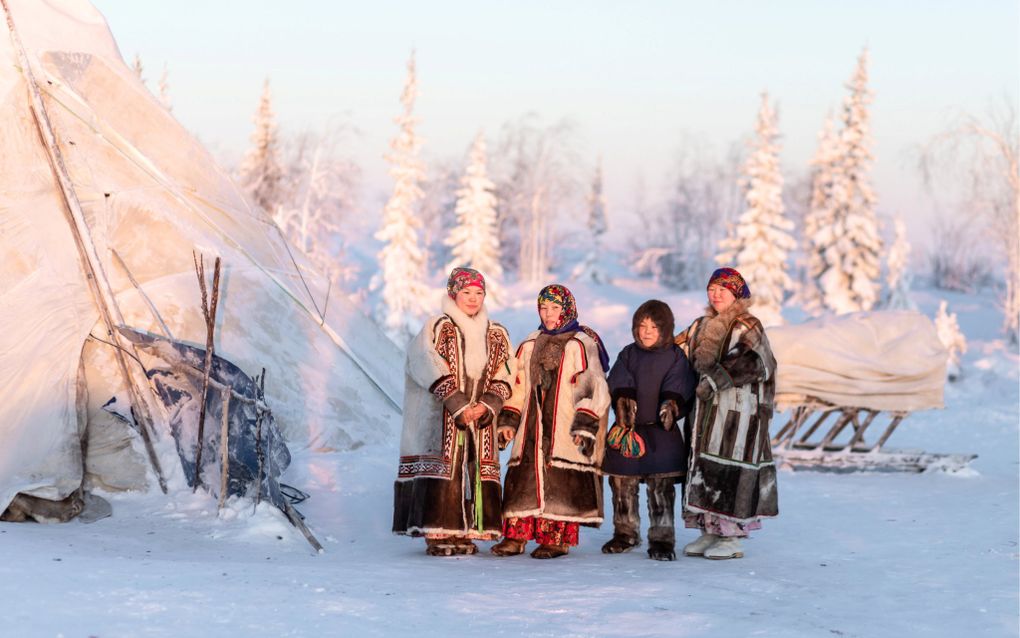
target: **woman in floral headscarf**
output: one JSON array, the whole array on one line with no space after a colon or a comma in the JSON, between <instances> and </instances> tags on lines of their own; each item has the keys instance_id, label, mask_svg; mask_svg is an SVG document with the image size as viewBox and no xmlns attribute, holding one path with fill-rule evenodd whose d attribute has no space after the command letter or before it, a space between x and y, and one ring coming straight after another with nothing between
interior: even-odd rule
<instances>
[{"instance_id":1,"label":"woman in floral headscarf","mask_svg":"<svg viewBox=\"0 0 1020 638\"><path fill-rule=\"evenodd\" d=\"M442 313L428 321L407 350L403 432L401 439L398 475L395 485L393 533L425 537L427 554L437 556L477 553L473 540L496 540L501 532L500 471L494 420L511 393L510 382L514 365L508 334L500 324L489 321L484 307L485 280L479 272L466 268L454 268L449 278Z\"/></svg>"},{"instance_id":2,"label":"woman in floral headscarf","mask_svg":"<svg viewBox=\"0 0 1020 638\"><path fill-rule=\"evenodd\" d=\"M565 286L553 284L542 289L537 301L541 325L517 349L518 366L511 398L505 403L497 424L501 446L513 442L504 489L503 516L504 539L491 549L498 557L523 554L527 540L535 540L540 544L530 555L535 558L553 558L564 555L578 542L579 525L598 527L603 519L600 467L604 445L606 416L610 400L605 374L609 358L596 332L578 323L574 296Z\"/></svg>"},{"instance_id":3,"label":"woman in floral headscarf","mask_svg":"<svg viewBox=\"0 0 1020 638\"><path fill-rule=\"evenodd\" d=\"M778 515L776 479L769 434L769 426L773 411L776 364L762 324L749 310L752 302L750 290L740 273L733 268L720 268L713 273L707 287L708 305L706 313L676 338L676 344L685 351L699 376L690 442L691 448L684 500L685 527L699 529L702 536L685 546L684 554L714 559L740 558L744 555L740 540L761 526L760 519Z\"/></svg>"}]
</instances>

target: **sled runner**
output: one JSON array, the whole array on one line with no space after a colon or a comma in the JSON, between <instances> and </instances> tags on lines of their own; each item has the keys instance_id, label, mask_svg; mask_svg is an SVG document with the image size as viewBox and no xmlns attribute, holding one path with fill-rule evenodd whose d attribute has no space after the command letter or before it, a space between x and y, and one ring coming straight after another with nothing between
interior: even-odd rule
<instances>
[{"instance_id":1,"label":"sled runner","mask_svg":"<svg viewBox=\"0 0 1020 638\"><path fill-rule=\"evenodd\" d=\"M797 469L816 469L836 471L905 471L919 472L929 469L940 469L946 471L960 470L977 456L972 454L937 454L914 450L896 450L882 448L898 426L911 413L903 411L885 411L846 406L837 406L810 396L806 401L791 408L790 418L772 439L774 457L780 465Z\"/></svg>"},{"instance_id":2,"label":"sled runner","mask_svg":"<svg viewBox=\"0 0 1020 638\"><path fill-rule=\"evenodd\" d=\"M921 471L932 469L952 471L964 468L976 454L936 454L918 450L897 450L884 447L896 429L912 412L943 407L943 393L947 355L929 318L915 312L882 311L827 318L795 325L770 328L767 333L778 362L776 407L791 412L788 420L771 439L776 462L785 467L839 471Z\"/></svg>"}]
</instances>

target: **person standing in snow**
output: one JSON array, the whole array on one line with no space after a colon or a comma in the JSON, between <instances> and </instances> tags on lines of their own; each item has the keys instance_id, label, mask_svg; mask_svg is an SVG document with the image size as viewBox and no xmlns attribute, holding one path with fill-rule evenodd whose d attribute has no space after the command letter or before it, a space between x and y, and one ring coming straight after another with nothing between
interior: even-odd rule
<instances>
[{"instance_id":1,"label":"person standing in snow","mask_svg":"<svg viewBox=\"0 0 1020 638\"><path fill-rule=\"evenodd\" d=\"M691 448L684 498L685 527L701 529L701 536L684 547L684 554L714 559L739 558L743 556L740 540L761 526L760 519L778 516L776 473L770 444L769 425L773 414L776 363L761 322L748 311L752 301L749 288L739 272L731 268L719 268L712 274L707 289L709 305L704 316L695 321L674 340L687 354L699 376L691 435Z\"/></svg>"},{"instance_id":2,"label":"person standing in snow","mask_svg":"<svg viewBox=\"0 0 1020 638\"><path fill-rule=\"evenodd\" d=\"M503 521L504 539L491 549L498 557L523 554L528 539L540 543L530 556L543 559L567 555L569 547L577 545L580 525L598 527L602 521L602 483L599 469L604 448L605 425L610 399L605 374L608 357L597 333L578 323L575 298L565 286L554 284L541 289L537 302L541 323L538 330L530 334L517 349L518 366L511 397L498 417L498 432L502 446L513 442L504 488Z\"/></svg>"},{"instance_id":3,"label":"person standing in snow","mask_svg":"<svg viewBox=\"0 0 1020 638\"><path fill-rule=\"evenodd\" d=\"M687 455L682 420L689 411L697 380L683 351L673 343L674 317L668 305L658 300L648 300L633 314L632 331L635 341L620 352L609 374L608 382L617 420L614 430L624 434L624 440L610 436L602 468L608 476L612 494L614 535L602 548L603 553L614 554L628 551L640 544L638 498L640 482L646 483L649 517L648 554L651 559L668 561L675 560L674 508L676 492L675 483L682 482L686 471Z\"/></svg>"},{"instance_id":4,"label":"person standing in snow","mask_svg":"<svg viewBox=\"0 0 1020 638\"><path fill-rule=\"evenodd\" d=\"M437 556L477 553L473 540L496 540L501 534L500 469L494 419L511 395L510 381L515 367L508 334L502 326L489 320L484 306L485 280L481 273L469 268L454 268L450 275L442 307L443 313L429 320L408 347L402 432L398 475L395 485L393 531L398 534L425 537L427 554Z\"/></svg>"}]
</instances>

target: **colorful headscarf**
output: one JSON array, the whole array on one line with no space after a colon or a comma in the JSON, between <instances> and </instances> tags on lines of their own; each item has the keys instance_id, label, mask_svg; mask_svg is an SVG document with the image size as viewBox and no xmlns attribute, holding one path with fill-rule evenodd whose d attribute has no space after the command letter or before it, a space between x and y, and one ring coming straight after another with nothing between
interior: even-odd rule
<instances>
[{"instance_id":1,"label":"colorful headscarf","mask_svg":"<svg viewBox=\"0 0 1020 638\"><path fill-rule=\"evenodd\" d=\"M559 304L562 308L560 318L556 326L552 329L547 329L541 321L538 329L545 334L554 335L580 330L584 332L595 341L598 347L600 363L604 372L608 372L609 357L603 342L596 332L590 328L579 324L575 300L571 291L561 284L552 284L543 288L538 295L537 302L538 308L544 301Z\"/></svg>"},{"instance_id":2,"label":"colorful headscarf","mask_svg":"<svg viewBox=\"0 0 1020 638\"><path fill-rule=\"evenodd\" d=\"M458 293L465 288L472 286L480 287L485 292L485 281L483 275L479 272L470 268L457 267L452 270L447 283L447 291L450 298L455 299Z\"/></svg>"},{"instance_id":3,"label":"colorful headscarf","mask_svg":"<svg viewBox=\"0 0 1020 638\"><path fill-rule=\"evenodd\" d=\"M748 285L742 276L737 270L730 268L719 268L712 273L707 287L716 284L728 289L736 298L749 298L751 295Z\"/></svg>"},{"instance_id":4,"label":"colorful headscarf","mask_svg":"<svg viewBox=\"0 0 1020 638\"><path fill-rule=\"evenodd\" d=\"M542 324L543 331L553 335L568 331L563 328L573 323L572 329L577 330L577 311L574 297L570 290L559 284L552 284L543 288L540 292L537 299L537 308L544 302L550 302L563 306L559 321L552 330L546 330Z\"/></svg>"}]
</instances>

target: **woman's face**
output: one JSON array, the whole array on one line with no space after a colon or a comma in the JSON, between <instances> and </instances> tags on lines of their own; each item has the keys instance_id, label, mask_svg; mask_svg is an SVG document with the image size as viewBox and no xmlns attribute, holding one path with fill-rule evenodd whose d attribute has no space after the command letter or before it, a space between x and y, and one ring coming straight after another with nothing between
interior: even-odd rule
<instances>
[{"instance_id":1,"label":"woman's face","mask_svg":"<svg viewBox=\"0 0 1020 638\"><path fill-rule=\"evenodd\" d=\"M455 303L458 308L467 315L472 317L478 313L484 302L485 292L480 288L476 286L470 286L460 290L455 297Z\"/></svg>"},{"instance_id":2,"label":"woman's face","mask_svg":"<svg viewBox=\"0 0 1020 638\"><path fill-rule=\"evenodd\" d=\"M638 339L641 346L647 349L651 349L660 340L660 331L658 326L651 319L646 317L638 324Z\"/></svg>"},{"instance_id":3,"label":"woman's face","mask_svg":"<svg viewBox=\"0 0 1020 638\"><path fill-rule=\"evenodd\" d=\"M720 313L726 310L735 302L736 298L730 290L718 284L713 284L708 287L707 291L709 303L716 311Z\"/></svg>"},{"instance_id":4,"label":"woman's face","mask_svg":"<svg viewBox=\"0 0 1020 638\"><path fill-rule=\"evenodd\" d=\"M553 330L559 322L563 309L561 305L553 302L544 301L539 304L539 313L542 323L547 330Z\"/></svg>"}]
</instances>

